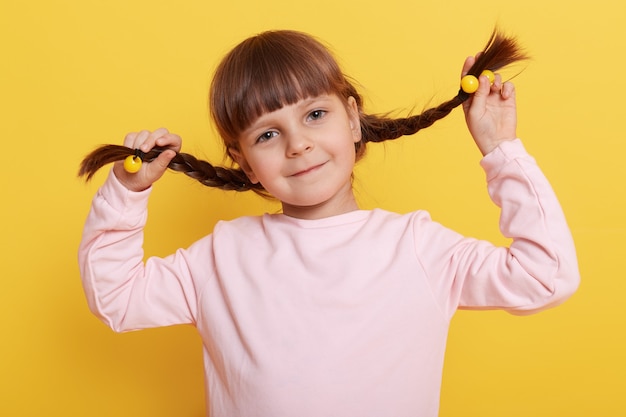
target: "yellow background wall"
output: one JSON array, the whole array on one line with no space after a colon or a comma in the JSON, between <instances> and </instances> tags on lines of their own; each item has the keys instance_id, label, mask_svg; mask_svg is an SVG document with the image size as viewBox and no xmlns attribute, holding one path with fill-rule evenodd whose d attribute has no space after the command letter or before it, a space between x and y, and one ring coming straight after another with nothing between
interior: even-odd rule
<instances>
[{"instance_id":1,"label":"yellow background wall","mask_svg":"<svg viewBox=\"0 0 626 417\"><path fill-rule=\"evenodd\" d=\"M79 281L75 252L90 201L105 172L87 186L75 177L82 156L100 143L120 143L127 131L164 126L184 136L184 150L218 163L223 155L206 116L206 95L213 68L224 53L243 38L265 29L290 28L311 32L331 44L345 69L363 85L369 112L426 107L455 95L462 59L482 48L495 22L518 36L534 57L517 80L521 138L548 175L561 200L577 244L583 283L578 293L562 307L523 319L500 312L459 312L452 323L444 375L441 416L624 416L626 255L626 181L625 92L626 56L625 2L614 0L548 2L544 0L477 2L461 0L312 1L108 0L0 0L0 133L2 137L0 267L0 416L202 416L203 410L201 347L194 330L185 326L116 335L89 314ZM453 115L414 137L374 147L358 168L356 188L362 205L404 212L420 208L429 210L436 220L467 234L504 243L497 233L497 212L487 197L478 157L458 108ZM146 250L163 256L211 231L216 220L277 208L251 195L236 195L205 189L180 175L170 174L159 183L151 201Z\"/></svg>"}]
</instances>

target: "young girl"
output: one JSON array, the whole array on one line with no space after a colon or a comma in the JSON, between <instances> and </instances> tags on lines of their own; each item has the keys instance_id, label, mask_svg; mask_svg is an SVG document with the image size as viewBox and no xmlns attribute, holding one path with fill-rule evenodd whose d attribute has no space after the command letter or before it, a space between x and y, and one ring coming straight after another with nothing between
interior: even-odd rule
<instances>
[{"instance_id":1,"label":"young girl","mask_svg":"<svg viewBox=\"0 0 626 417\"><path fill-rule=\"evenodd\" d=\"M308 416L437 416L444 351L450 319L458 308L503 309L515 314L529 314L559 304L576 290L579 279L575 250L563 213L547 180L516 137L516 110L514 86L488 71L474 79L463 77L463 83L477 83L477 92L465 86L453 100L414 117L394 119L363 114L362 99L324 47L305 33L273 30L245 40L226 56L215 74L210 93L211 112L227 150L241 170L216 167L180 152L182 138L163 129L128 134L122 146L105 146L85 158L80 174L89 177L106 162L118 161L94 199L79 250L81 274L90 309L116 332L178 324L191 324L197 327L203 342L209 416L279 417ZM380 210L360 211L351 186L354 163L363 155L366 142L398 138L428 126L463 102L468 128L482 154L491 199L501 208L501 232L514 240L508 248L462 236L434 222L424 210L402 215ZM169 167L184 172L207 185L243 191L250 189L271 195L282 202L282 212L218 223L213 233L165 258L145 258L142 248L147 202L153 184ZM480 75L484 68L496 69L525 57L512 40L495 33L482 54L466 59L462 74Z\"/></svg>"}]
</instances>

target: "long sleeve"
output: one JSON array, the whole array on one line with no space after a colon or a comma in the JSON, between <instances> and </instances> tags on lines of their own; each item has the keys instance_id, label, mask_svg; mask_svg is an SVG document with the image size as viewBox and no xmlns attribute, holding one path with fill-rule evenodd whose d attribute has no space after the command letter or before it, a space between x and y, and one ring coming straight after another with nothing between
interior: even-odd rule
<instances>
[{"instance_id":1,"label":"long sleeve","mask_svg":"<svg viewBox=\"0 0 626 417\"><path fill-rule=\"evenodd\" d=\"M579 276L576 253L572 237L559 203L549 183L531 156L526 153L521 141L517 140L502 144L480 161L487 177L489 195L496 205L501 208L500 229L504 236L513 239L510 247L497 247L487 242L463 237L432 222L423 221L415 238L421 261L432 283L436 296L443 300L445 310L451 315L456 308L469 309L503 309L515 314L530 314L559 304L573 294L579 285Z\"/></svg>"},{"instance_id":2,"label":"long sleeve","mask_svg":"<svg viewBox=\"0 0 626 417\"><path fill-rule=\"evenodd\" d=\"M196 296L197 292L187 262L190 252L181 250L166 258L148 258L144 264L143 239L143 229L147 219L147 205L150 189L143 192L132 192L123 187L112 173L97 193L86 221L78 254L82 283L91 311L115 331L133 330L150 327L193 323L197 307Z\"/></svg>"}]
</instances>

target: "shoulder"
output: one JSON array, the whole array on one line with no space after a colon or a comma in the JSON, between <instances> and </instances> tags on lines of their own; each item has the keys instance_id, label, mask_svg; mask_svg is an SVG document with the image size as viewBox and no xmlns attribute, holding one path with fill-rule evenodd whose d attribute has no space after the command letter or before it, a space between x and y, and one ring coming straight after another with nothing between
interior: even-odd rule
<instances>
[{"instance_id":1,"label":"shoulder","mask_svg":"<svg viewBox=\"0 0 626 417\"><path fill-rule=\"evenodd\" d=\"M217 222L214 228L213 235L234 234L249 234L263 229L264 220L263 220L264 216L243 216L230 220L221 220Z\"/></svg>"},{"instance_id":2,"label":"shoulder","mask_svg":"<svg viewBox=\"0 0 626 417\"><path fill-rule=\"evenodd\" d=\"M430 213L425 210L418 210L402 214L379 209L376 209L371 211L370 222L375 223L388 224L407 225L432 221Z\"/></svg>"}]
</instances>

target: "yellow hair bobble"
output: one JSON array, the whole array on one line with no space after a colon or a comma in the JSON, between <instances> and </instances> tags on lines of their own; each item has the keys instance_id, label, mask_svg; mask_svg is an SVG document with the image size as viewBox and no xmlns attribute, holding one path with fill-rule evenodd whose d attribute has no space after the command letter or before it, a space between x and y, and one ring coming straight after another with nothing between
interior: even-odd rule
<instances>
[{"instance_id":1,"label":"yellow hair bobble","mask_svg":"<svg viewBox=\"0 0 626 417\"><path fill-rule=\"evenodd\" d=\"M142 160L138 157L134 155L129 155L124 161L124 169L129 173L135 173L139 171L141 167L142 163Z\"/></svg>"},{"instance_id":2,"label":"yellow hair bobble","mask_svg":"<svg viewBox=\"0 0 626 417\"><path fill-rule=\"evenodd\" d=\"M461 80L461 89L466 93L471 94L477 91L479 85L479 81L477 77L472 75L465 75ZM491 85L495 80L495 75L492 71L488 70L484 70L480 75L485 76L489 79Z\"/></svg>"},{"instance_id":3,"label":"yellow hair bobble","mask_svg":"<svg viewBox=\"0 0 626 417\"><path fill-rule=\"evenodd\" d=\"M139 149L135 149L134 155L130 155L125 158L123 166L126 171L133 174L139 171L142 165L142 158L145 154Z\"/></svg>"},{"instance_id":4,"label":"yellow hair bobble","mask_svg":"<svg viewBox=\"0 0 626 417\"><path fill-rule=\"evenodd\" d=\"M466 93L471 94L477 91L479 84L478 78L472 75L465 75L461 80L461 89Z\"/></svg>"},{"instance_id":5,"label":"yellow hair bobble","mask_svg":"<svg viewBox=\"0 0 626 417\"><path fill-rule=\"evenodd\" d=\"M495 75L492 71L488 70L483 70L485 71L482 71L481 75L486 76L489 80L491 85L492 84L495 82Z\"/></svg>"}]
</instances>

